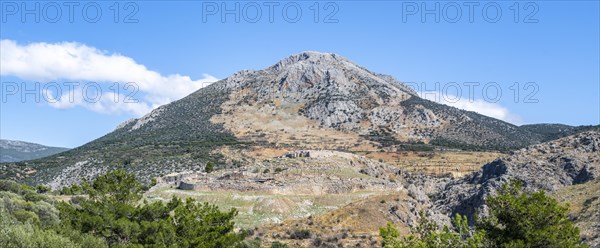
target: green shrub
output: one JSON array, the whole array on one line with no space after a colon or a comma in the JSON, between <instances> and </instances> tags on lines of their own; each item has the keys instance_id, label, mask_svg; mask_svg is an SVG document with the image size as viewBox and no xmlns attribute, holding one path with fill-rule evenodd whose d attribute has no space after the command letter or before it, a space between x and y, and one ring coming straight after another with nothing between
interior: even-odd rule
<instances>
[{"instance_id":1,"label":"green shrub","mask_svg":"<svg viewBox=\"0 0 600 248\"><path fill-rule=\"evenodd\" d=\"M290 234L290 238L293 239L307 239L311 237L311 234L309 230L305 229L297 229L299 230L295 230Z\"/></svg>"},{"instance_id":2,"label":"green shrub","mask_svg":"<svg viewBox=\"0 0 600 248\"><path fill-rule=\"evenodd\" d=\"M47 186L43 185L37 185L36 188L38 193L46 193L51 191L51 188Z\"/></svg>"},{"instance_id":3,"label":"green shrub","mask_svg":"<svg viewBox=\"0 0 600 248\"><path fill-rule=\"evenodd\" d=\"M214 166L213 162L209 161L209 163L208 161L205 167L205 170L203 170L207 173L210 173L214 171Z\"/></svg>"},{"instance_id":4,"label":"green shrub","mask_svg":"<svg viewBox=\"0 0 600 248\"><path fill-rule=\"evenodd\" d=\"M12 214L14 218L18 221L22 223L29 223L37 225L41 224L39 218L35 213L21 209L17 209L19 210L15 210Z\"/></svg>"},{"instance_id":5,"label":"green shrub","mask_svg":"<svg viewBox=\"0 0 600 248\"><path fill-rule=\"evenodd\" d=\"M272 242L270 247L273 248L287 248L288 246L286 244L278 242L279 241L275 241L273 242Z\"/></svg>"}]
</instances>

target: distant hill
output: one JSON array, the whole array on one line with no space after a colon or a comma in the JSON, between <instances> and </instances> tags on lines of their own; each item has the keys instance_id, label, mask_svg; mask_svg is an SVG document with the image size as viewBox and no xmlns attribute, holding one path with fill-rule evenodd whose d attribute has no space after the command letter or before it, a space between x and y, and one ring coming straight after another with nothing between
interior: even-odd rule
<instances>
[{"instance_id":1,"label":"distant hill","mask_svg":"<svg viewBox=\"0 0 600 248\"><path fill-rule=\"evenodd\" d=\"M592 126L572 126L561 124L532 124L528 125L523 125L518 128L525 130L529 132L537 134L541 136L542 141L548 141L571 135L586 131L593 130L600 130L600 125Z\"/></svg>"},{"instance_id":2,"label":"distant hill","mask_svg":"<svg viewBox=\"0 0 600 248\"><path fill-rule=\"evenodd\" d=\"M0 162L18 162L20 161L37 159L45 157L69 150L68 148L55 147L51 147L38 144L25 142L21 141L5 140L0 140Z\"/></svg>"}]
</instances>

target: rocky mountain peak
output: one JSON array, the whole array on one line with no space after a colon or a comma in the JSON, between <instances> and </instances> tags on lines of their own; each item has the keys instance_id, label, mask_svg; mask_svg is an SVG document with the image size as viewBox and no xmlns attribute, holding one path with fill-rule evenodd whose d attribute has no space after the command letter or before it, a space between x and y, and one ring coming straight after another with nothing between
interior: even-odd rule
<instances>
[{"instance_id":1,"label":"rocky mountain peak","mask_svg":"<svg viewBox=\"0 0 600 248\"><path fill-rule=\"evenodd\" d=\"M369 134L374 129L380 129L383 125L395 131L406 132L407 123L400 119L406 119L408 123L412 117L404 118L403 109L399 104L417 95L414 90L389 76L374 73L360 66L341 56L331 53L309 52L303 52L284 59L263 70L255 71L242 71L231 76L217 85L224 85L230 92L230 100L227 104L226 113L234 113L228 110L238 109L242 106L247 106L250 102L256 109L243 111L248 112L264 113L269 112L272 116L277 113L303 116L315 121L314 125L362 134ZM411 111L410 115L420 115L429 120L437 118L429 111L423 110ZM439 121L431 121L432 125L438 125Z\"/></svg>"},{"instance_id":2,"label":"rocky mountain peak","mask_svg":"<svg viewBox=\"0 0 600 248\"><path fill-rule=\"evenodd\" d=\"M375 85L387 88L397 88L404 85L396 81L391 77L377 74L357 65L349 60L337 54L309 51L293 55L280 61L272 66L263 71L277 77L275 82L282 86L287 85L294 86L318 86L332 88L345 88L349 90L353 88L364 86L364 84ZM403 87L401 91L411 91L407 87Z\"/></svg>"},{"instance_id":3,"label":"rocky mountain peak","mask_svg":"<svg viewBox=\"0 0 600 248\"><path fill-rule=\"evenodd\" d=\"M338 55L331 53L324 53L312 51L308 51L293 55L280 61L274 65L268 68L268 70L276 71L280 71L288 69L298 64L309 65L309 64L322 66L333 65L337 64L342 61L349 62L348 60Z\"/></svg>"},{"instance_id":4,"label":"rocky mountain peak","mask_svg":"<svg viewBox=\"0 0 600 248\"><path fill-rule=\"evenodd\" d=\"M334 91L346 95L351 92L361 91L366 88L382 91L384 95L394 95L403 94L416 95L414 90L390 76L372 72L337 54L307 51L298 54L292 55L263 70L244 70L236 73L224 80L227 88L239 88L250 87L264 92L272 90L297 93L308 89L314 93L321 91Z\"/></svg>"}]
</instances>

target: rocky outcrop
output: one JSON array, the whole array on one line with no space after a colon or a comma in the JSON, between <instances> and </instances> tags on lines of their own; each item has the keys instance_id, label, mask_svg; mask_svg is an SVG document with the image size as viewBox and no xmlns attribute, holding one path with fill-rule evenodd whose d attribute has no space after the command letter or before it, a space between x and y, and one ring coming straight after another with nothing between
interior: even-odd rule
<instances>
[{"instance_id":1,"label":"rocky outcrop","mask_svg":"<svg viewBox=\"0 0 600 248\"><path fill-rule=\"evenodd\" d=\"M508 156L500 158L484 166L481 170L466 178L450 181L436 196L435 208L446 213L461 213L472 217L476 213L485 214L485 204L484 200L488 195L493 194L507 181L516 180L523 182L525 189L529 191L543 190L549 192L553 192L567 186L585 183L599 177L600 171L600 132L594 131L586 132L545 143L531 146L517 151Z\"/></svg>"},{"instance_id":2,"label":"rocky outcrop","mask_svg":"<svg viewBox=\"0 0 600 248\"><path fill-rule=\"evenodd\" d=\"M178 173L171 173L163 176L157 177L157 183L160 184L174 185L175 186L179 185L184 179L188 178L193 175L197 174L193 172L180 172Z\"/></svg>"},{"instance_id":3,"label":"rocky outcrop","mask_svg":"<svg viewBox=\"0 0 600 248\"><path fill-rule=\"evenodd\" d=\"M310 151L307 151L302 150L298 151L295 151L287 153L281 157L290 158L306 157L310 157Z\"/></svg>"}]
</instances>

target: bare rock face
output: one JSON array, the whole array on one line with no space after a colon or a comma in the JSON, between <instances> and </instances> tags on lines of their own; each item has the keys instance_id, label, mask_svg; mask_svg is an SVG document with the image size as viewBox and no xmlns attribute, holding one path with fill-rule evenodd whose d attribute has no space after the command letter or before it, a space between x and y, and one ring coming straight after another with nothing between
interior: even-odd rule
<instances>
[{"instance_id":1,"label":"bare rock face","mask_svg":"<svg viewBox=\"0 0 600 248\"><path fill-rule=\"evenodd\" d=\"M535 145L514 152L511 156L500 159L484 166L481 172L474 175L471 180L475 182L483 184L492 179L507 176L520 180L526 183L526 187L534 189L542 189L548 191L554 191L565 186L584 183L592 180L597 177L600 171L600 133L596 131L582 133L547 143Z\"/></svg>"},{"instance_id":2,"label":"bare rock face","mask_svg":"<svg viewBox=\"0 0 600 248\"><path fill-rule=\"evenodd\" d=\"M585 183L599 177L600 169L600 131L588 131L549 142L535 145L514 152L510 155L496 160L483 166L481 170L466 178L449 182L442 191L438 193L435 205L437 209L447 213L461 213L472 217L476 211L485 214L485 197L496 192L503 184L511 180L523 181L525 189L530 191L543 190L549 192L554 192L567 186Z\"/></svg>"}]
</instances>

